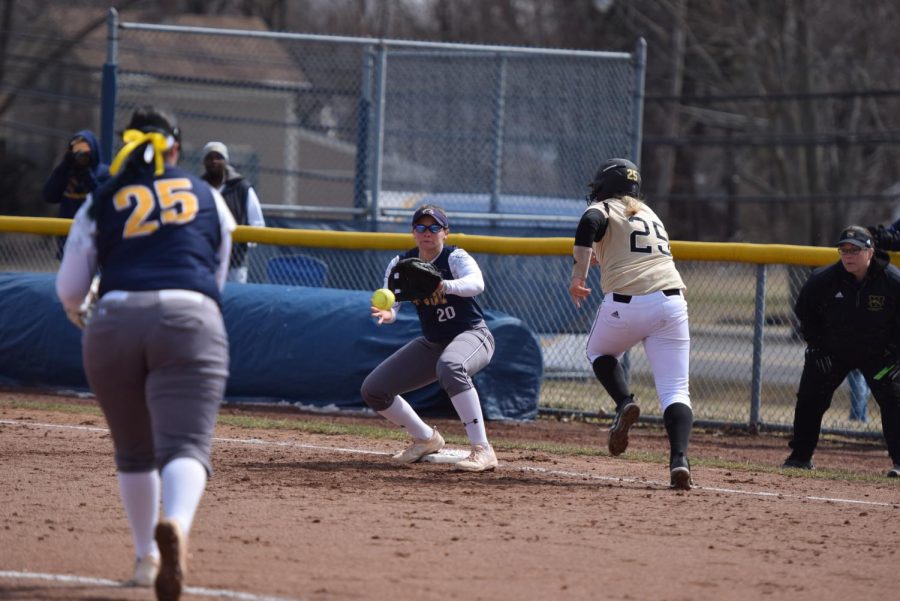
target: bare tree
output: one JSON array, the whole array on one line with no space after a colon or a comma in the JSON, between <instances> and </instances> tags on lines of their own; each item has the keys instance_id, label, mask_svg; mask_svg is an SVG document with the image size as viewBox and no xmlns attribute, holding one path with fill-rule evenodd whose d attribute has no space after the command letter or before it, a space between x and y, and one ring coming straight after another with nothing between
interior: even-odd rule
<instances>
[{"instance_id":1,"label":"bare tree","mask_svg":"<svg viewBox=\"0 0 900 601\"><path fill-rule=\"evenodd\" d=\"M83 42L85 38L98 28L105 26L107 18L106 13L103 16L93 20L76 32L72 37L61 40L56 47L43 56L34 66L25 73L3 97L0 101L0 117L10 108L17 96L16 90L31 87L38 80L46 69L58 62L75 47ZM142 0L123 0L119 5L119 9L124 10ZM5 55L0 58L4 59Z\"/></svg>"}]
</instances>

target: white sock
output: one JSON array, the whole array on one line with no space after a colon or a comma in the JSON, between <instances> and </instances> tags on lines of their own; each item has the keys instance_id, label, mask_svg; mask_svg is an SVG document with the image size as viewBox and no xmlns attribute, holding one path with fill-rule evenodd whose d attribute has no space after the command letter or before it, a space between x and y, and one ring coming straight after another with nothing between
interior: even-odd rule
<instances>
[{"instance_id":1,"label":"white sock","mask_svg":"<svg viewBox=\"0 0 900 601\"><path fill-rule=\"evenodd\" d=\"M166 465L161 472L162 488L163 513L166 518L177 520L183 532L186 536L190 531L193 520L203 494L207 480L207 474L205 468L198 460L188 457L179 457Z\"/></svg>"},{"instance_id":2,"label":"white sock","mask_svg":"<svg viewBox=\"0 0 900 601\"><path fill-rule=\"evenodd\" d=\"M472 445L478 444L487 445L488 443L481 405L477 392L474 388L471 388L450 398L455 409L463 423L468 437Z\"/></svg>"},{"instance_id":3,"label":"white sock","mask_svg":"<svg viewBox=\"0 0 900 601\"><path fill-rule=\"evenodd\" d=\"M130 527L137 559L151 555L160 556L154 537L154 530L158 520L160 497L160 479L158 471L154 470L149 472L121 472L117 473L120 494Z\"/></svg>"},{"instance_id":4,"label":"white sock","mask_svg":"<svg viewBox=\"0 0 900 601\"><path fill-rule=\"evenodd\" d=\"M410 435L418 439L430 439L434 430L423 421L405 399L398 395L394 399L393 403L386 409L377 413L383 416L395 425L405 428Z\"/></svg>"}]
</instances>

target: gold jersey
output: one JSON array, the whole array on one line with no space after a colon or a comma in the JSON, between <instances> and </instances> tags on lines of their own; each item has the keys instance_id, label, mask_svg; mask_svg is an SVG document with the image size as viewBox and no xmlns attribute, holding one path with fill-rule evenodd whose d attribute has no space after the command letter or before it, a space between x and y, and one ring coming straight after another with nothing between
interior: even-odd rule
<instances>
[{"instance_id":1,"label":"gold jersey","mask_svg":"<svg viewBox=\"0 0 900 601\"><path fill-rule=\"evenodd\" d=\"M646 204L640 202L638 211L630 217L626 212L628 199L611 198L590 204L586 210L599 210L606 216L608 223L604 236L592 246L601 270L601 289L605 295L614 292L631 295L642 295L669 289L684 289L685 285L674 264L669 245L669 238L660 219Z\"/></svg>"}]
</instances>

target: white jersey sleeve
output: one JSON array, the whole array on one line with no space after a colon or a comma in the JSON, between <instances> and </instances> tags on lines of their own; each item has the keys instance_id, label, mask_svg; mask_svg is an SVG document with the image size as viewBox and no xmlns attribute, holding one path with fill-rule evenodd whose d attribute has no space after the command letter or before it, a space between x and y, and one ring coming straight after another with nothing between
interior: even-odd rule
<instances>
[{"instance_id":1,"label":"white jersey sleeve","mask_svg":"<svg viewBox=\"0 0 900 601\"><path fill-rule=\"evenodd\" d=\"M56 291L59 298L67 312L77 312L89 291L92 280L97 270L97 252L95 239L96 222L88 216L88 211L94 199L90 194L76 214L64 248L64 253L56 281Z\"/></svg>"},{"instance_id":2,"label":"white jersey sleeve","mask_svg":"<svg viewBox=\"0 0 900 601\"><path fill-rule=\"evenodd\" d=\"M217 257L219 261L219 265L216 271L216 280L219 291L223 290L227 278L232 244L231 234L237 228L236 223L221 194L216 189L211 189L212 194L215 202L220 224L221 241L217 253Z\"/></svg>"},{"instance_id":3,"label":"white jersey sleeve","mask_svg":"<svg viewBox=\"0 0 900 601\"><path fill-rule=\"evenodd\" d=\"M384 274L383 285L382 287L392 291L392 289L389 283L389 279L390 273L394 266L396 266L400 258L397 254L389 263ZM393 323L396 319L398 308L398 304L396 301L391 308L391 316L389 319L385 319L383 323Z\"/></svg>"},{"instance_id":4,"label":"white jersey sleeve","mask_svg":"<svg viewBox=\"0 0 900 601\"><path fill-rule=\"evenodd\" d=\"M448 257L449 266L454 279L443 281L443 293L464 297L474 297L483 292L485 288L483 275L475 259L463 249L457 248Z\"/></svg>"}]
</instances>

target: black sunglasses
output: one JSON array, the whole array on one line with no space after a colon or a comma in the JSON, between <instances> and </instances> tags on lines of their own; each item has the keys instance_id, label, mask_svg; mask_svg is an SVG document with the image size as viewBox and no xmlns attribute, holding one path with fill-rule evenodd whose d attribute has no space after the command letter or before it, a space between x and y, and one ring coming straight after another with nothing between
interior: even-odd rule
<instances>
[{"instance_id":1,"label":"black sunglasses","mask_svg":"<svg viewBox=\"0 0 900 601\"><path fill-rule=\"evenodd\" d=\"M413 230L417 233L423 233L427 230L435 234L443 230L444 229L441 225L437 224L426 225L422 224L417 224L413 226Z\"/></svg>"}]
</instances>

